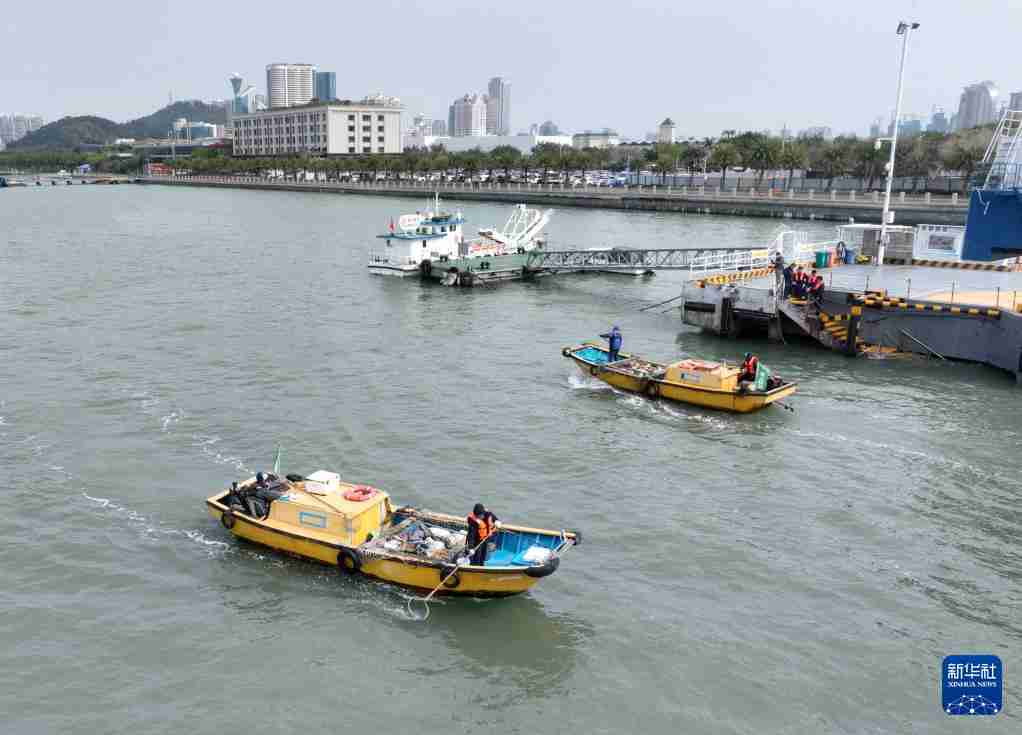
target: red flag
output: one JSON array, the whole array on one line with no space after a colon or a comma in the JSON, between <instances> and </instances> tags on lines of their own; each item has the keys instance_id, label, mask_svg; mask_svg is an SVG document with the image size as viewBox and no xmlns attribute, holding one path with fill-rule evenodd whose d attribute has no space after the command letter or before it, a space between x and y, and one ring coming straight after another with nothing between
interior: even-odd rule
<instances>
[{"instance_id":1,"label":"red flag","mask_svg":"<svg viewBox=\"0 0 1022 735\"><path fill-rule=\"evenodd\" d=\"M389 226L390 231L393 232L395 229L395 227L393 219L391 219Z\"/></svg>"}]
</instances>

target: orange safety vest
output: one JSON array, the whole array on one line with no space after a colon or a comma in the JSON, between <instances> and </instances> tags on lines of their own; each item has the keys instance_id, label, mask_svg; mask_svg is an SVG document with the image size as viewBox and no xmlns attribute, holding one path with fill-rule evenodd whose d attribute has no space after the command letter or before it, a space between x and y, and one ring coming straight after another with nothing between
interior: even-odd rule
<instances>
[{"instance_id":1,"label":"orange safety vest","mask_svg":"<svg viewBox=\"0 0 1022 735\"><path fill-rule=\"evenodd\" d=\"M493 517L489 515L480 518L471 513L468 516L468 521L475 524L477 529L479 541L482 542L495 533L495 526L493 520L489 520Z\"/></svg>"},{"instance_id":2,"label":"orange safety vest","mask_svg":"<svg viewBox=\"0 0 1022 735\"><path fill-rule=\"evenodd\" d=\"M744 375L746 374L755 376L758 365L758 357L753 356L744 362L742 370Z\"/></svg>"}]
</instances>

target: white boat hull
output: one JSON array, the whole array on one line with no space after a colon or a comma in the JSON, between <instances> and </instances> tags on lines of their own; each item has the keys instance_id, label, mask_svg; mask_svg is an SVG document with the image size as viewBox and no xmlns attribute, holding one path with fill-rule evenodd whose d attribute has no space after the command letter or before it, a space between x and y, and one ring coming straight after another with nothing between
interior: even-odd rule
<instances>
[{"instance_id":1,"label":"white boat hull","mask_svg":"<svg viewBox=\"0 0 1022 735\"><path fill-rule=\"evenodd\" d=\"M418 276L420 272L418 267L413 265L403 264L371 263L368 267L371 274L401 277L407 277Z\"/></svg>"}]
</instances>

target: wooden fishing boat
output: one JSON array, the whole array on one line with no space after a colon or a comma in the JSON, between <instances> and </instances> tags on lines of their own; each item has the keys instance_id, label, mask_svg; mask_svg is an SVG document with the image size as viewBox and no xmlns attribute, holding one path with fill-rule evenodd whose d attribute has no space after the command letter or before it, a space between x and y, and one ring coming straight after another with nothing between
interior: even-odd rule
<instances>
[{"instance_id":1,"label":"wooden fishing boat","mask_svg":"<svg viewBox=\"0 0 1022 735\"><path fill-rule=\"evenodd\" d=\"M291 474L284 480L271 475L262 487L253 477L207 499L208 512L235 536L294 555L340 567L345 574L361 574L406 587L449 594L482 597L506 596L522 593L558 569L562 554L581 540L578 533L504 524L485 542L490 545L485 565L470 564L465 547L467 518L408 507L393 508L388 493L375 488L344 483L336 473L320 471L306 477Z\"/></svg>"},{"instance_id":2,"label":"wooden fishing boat","mask_svg":"<svg viewBox=\"0 0 1022 735\"><path fill-rule=\"evenodd\" d=\"M573 361L584 375L597 378L620 390L726 411L744 413L756 411L793 394L798 386L794 382L777 381L774 387L759 391L747 383L739 384L740 368L721 363L690 359L667 364L656 363L625 353L618 353L619 360L608 362L609 350L597 344L584 343L576 346L563 348L562 354Z\"/></svg>"}]
</instances>

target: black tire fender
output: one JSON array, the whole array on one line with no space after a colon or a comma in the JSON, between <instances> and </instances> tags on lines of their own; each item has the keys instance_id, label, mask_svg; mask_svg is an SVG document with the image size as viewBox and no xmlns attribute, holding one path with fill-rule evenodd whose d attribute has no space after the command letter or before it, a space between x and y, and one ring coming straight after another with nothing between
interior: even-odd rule
<instances>
[{"instance_id":1,"label":"black tire fender","mask_svg":"<svg viewBox=\"0 0 1022 735\"><path fill-rule=\"evenodd\" d=\"M574 545L577 546L581 545L583 537L581 531L574 531Z\"/></svg>"},{"instance_id":2,"label":"black tire fender","mask_svg":"<svg viewBox=\"0 0 1022 735\"><path fill-rule=\"evenodd\" d=\"M567 357L568 357L572 354L570 348L563 348L562 351L562 356Z\"/></svg>"},{"instance_id":3,"label":"black tire fender","mask_svg":"<svg viewBox=\"0 0 1022 735\"><path fill-rule=\"evenodd\" d=\"M225 529L230 530L234 527L236 520L234 513L229 509L221 514L220 522Z\"/></svg>"},{"instance_id":4,"label":"black tire fender","mask_svg":"<svg viewBox=\"0 0 1022 735\"><path fill-rule=\"evenodd\" d=\"M337 563L340 568L349 575L354 575L360 572L362 565L362 558L360 554L357 550L348 548L343 548L338 551Z\"/></svg>"},{"instance_id":5,"label":"black tire fender","mask_svg":"<svg viewBox=\"0 0 1022 735\"><path fill-rule=\"evenodd\" d=\"M440 577L445 588L451 589L455 589L459 586L461 581L460 577L460 573L455 565L443 565L440 569Z\"/></svg>"},{"instance_id":6,"label":"black tire fender","mask_svg":"<svg viewBox=\"0 0 1022 735\"><path fill-rule=\"evenodd\" d=\"M600 370L598 366L594 365L590 367L590 371L589 371L591 376L596 376L599 374Z\"/></svg>"},{"instance_id":7,"label":"black tire fender","mask_svg":"<svg viewBox=\"0 0 1022 735\"><path fill-rule=\"evenodd\" d=\"M542 578L552 574L559 568L560 560L558 557L553 557L548 561L541 565L531 566L524 569L526 575L535 578Z\"/></svg>"},{"instance_id":8,"label":"black tire fender","mask_svg":"<svg viewBox=\"0 0 1022 735\"><path fill-rule=\"evenodd\" d=\"M658 399L660 395L660 391L659 384L654 381L650 381L646 389L647 395L652 399Z\"/></svg>"}]
</instances>

